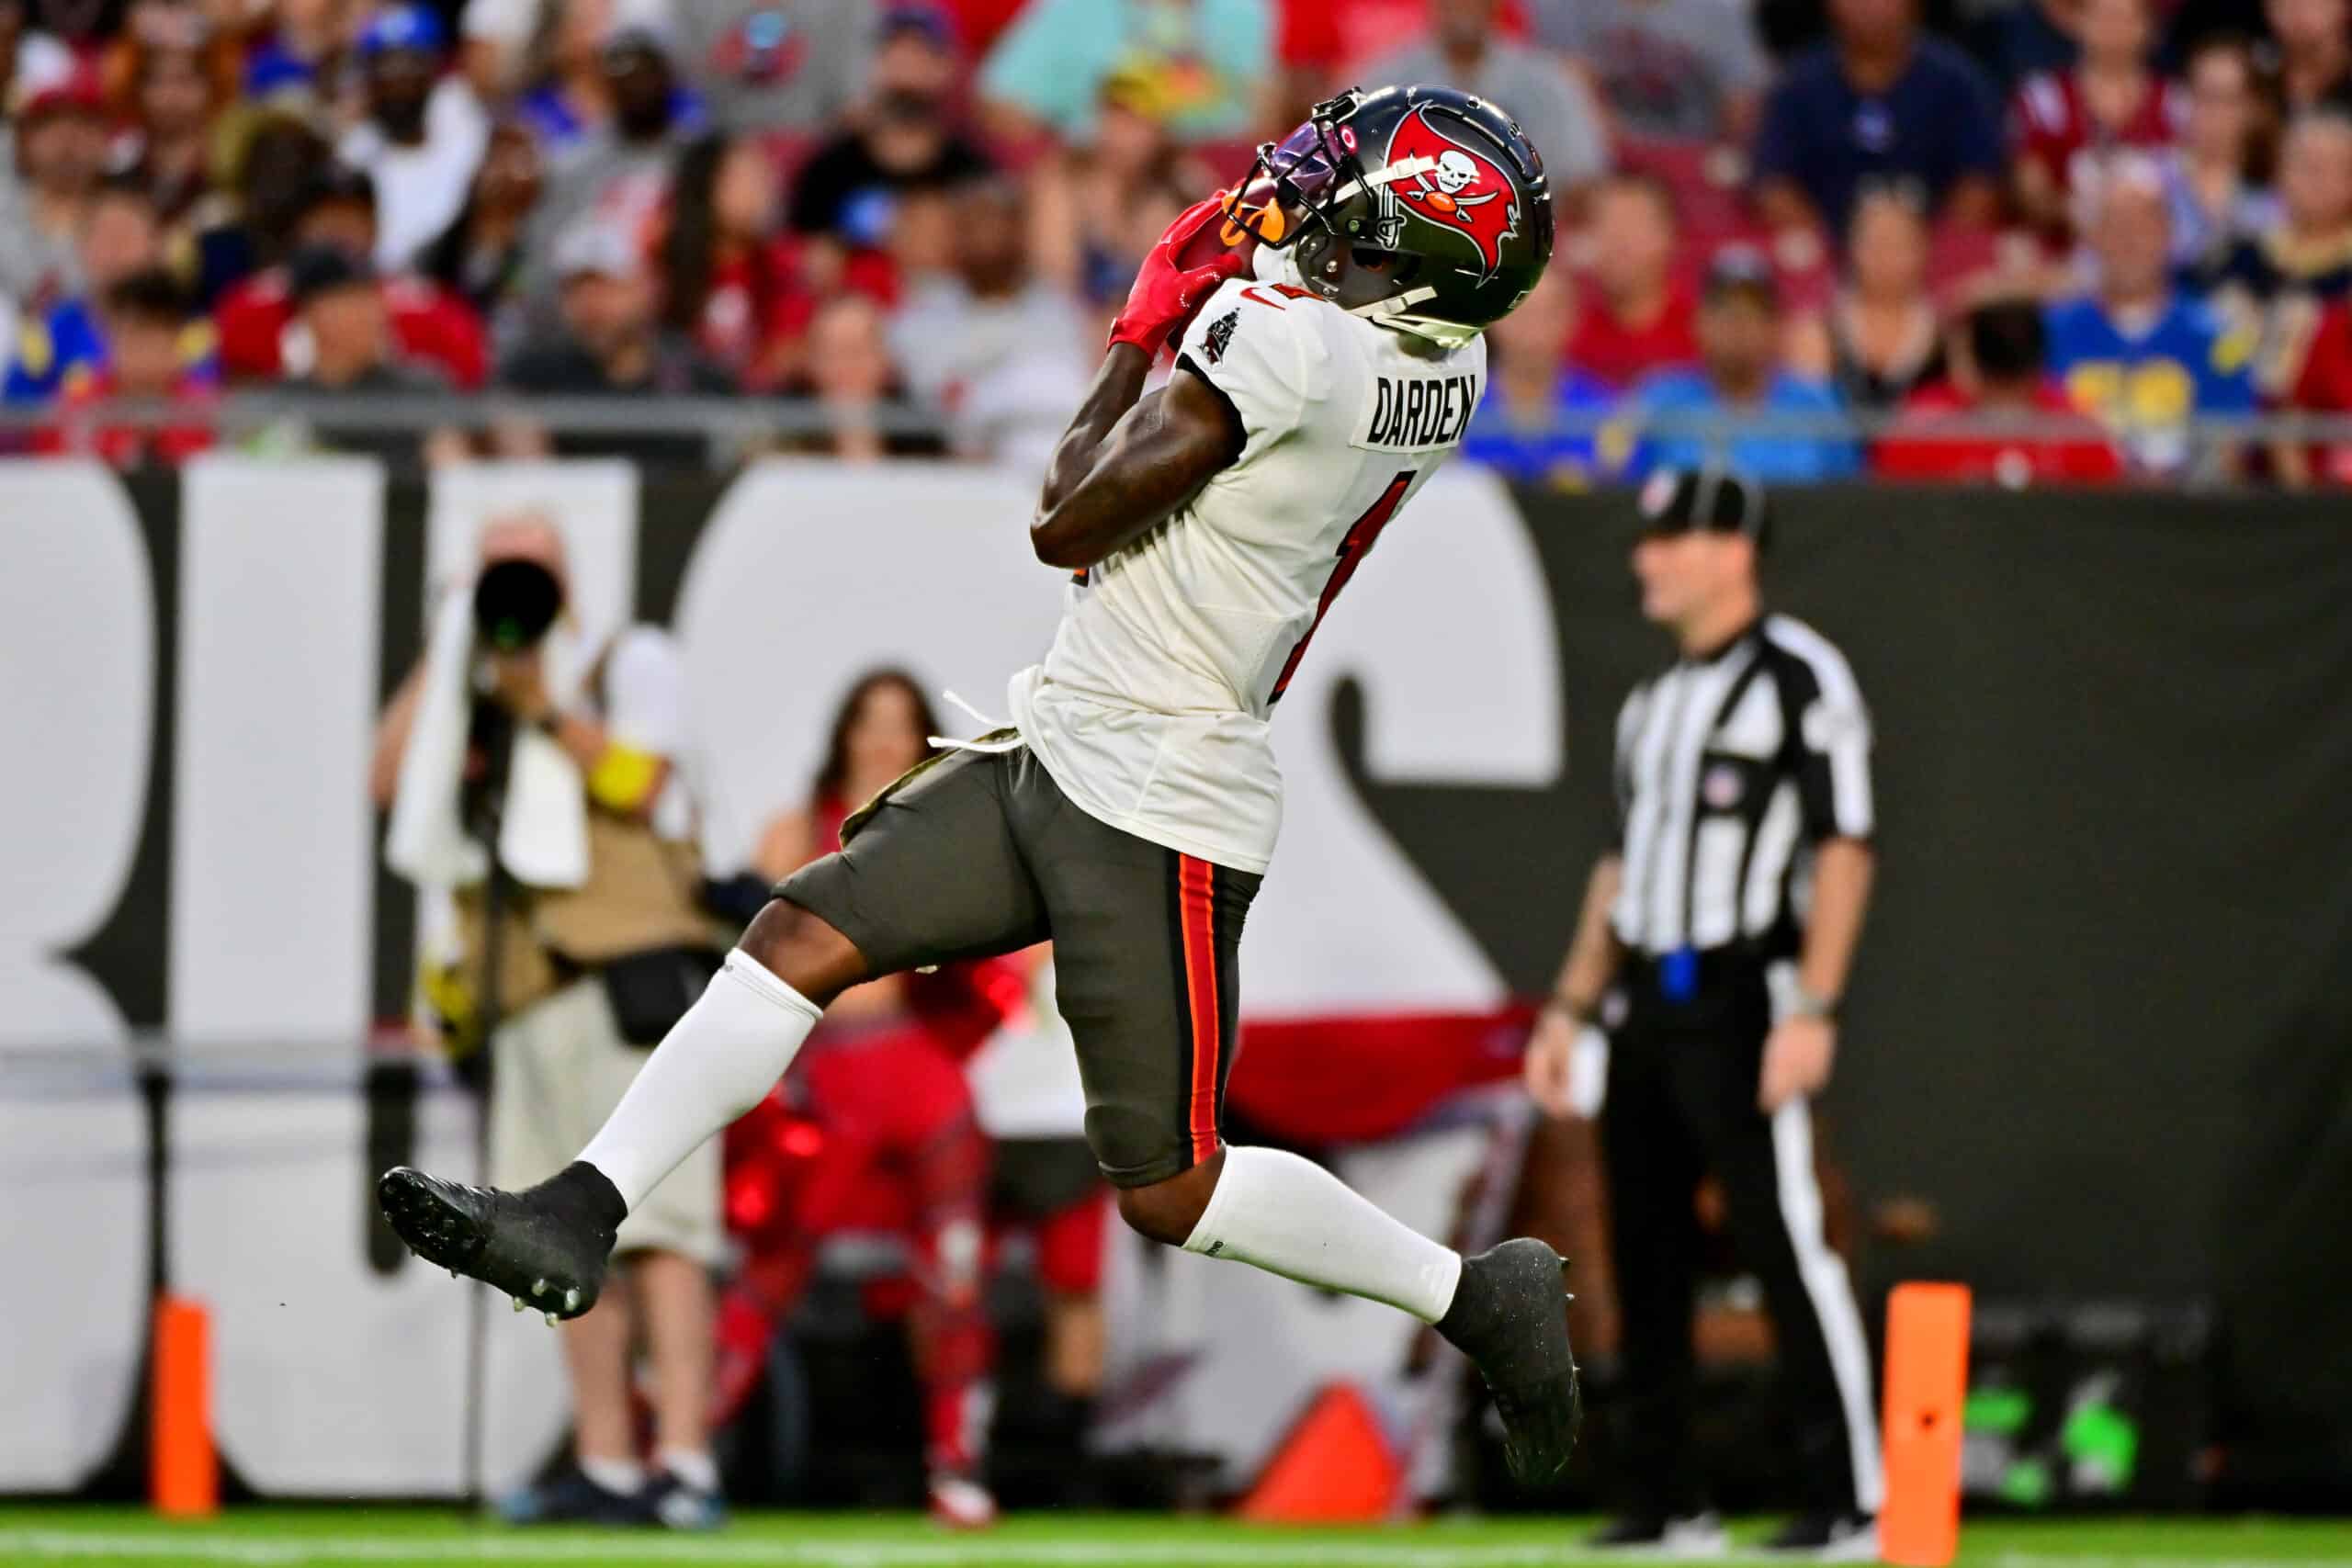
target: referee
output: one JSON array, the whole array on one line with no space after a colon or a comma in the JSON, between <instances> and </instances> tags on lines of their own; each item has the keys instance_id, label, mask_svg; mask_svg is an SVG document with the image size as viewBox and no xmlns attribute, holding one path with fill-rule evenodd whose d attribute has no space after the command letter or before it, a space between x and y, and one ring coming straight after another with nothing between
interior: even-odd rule
<instances>
[{"instance_id":1,"label":"referee","mask_svg":"<svg viewBox=\"0 0 2352 1568\"><path fill-rule=\"evenodd\" d=\"M1765 497L1750 479L1709 468L1657 474L1640 494L1644 531L1632 558L1645 615L1675 635L1679 659L1627 697L1616 728L1616 839L1591 873L1574 943L1527 1053L1527 1084L1550 1112L1589 1111L1597 1089L1623 1337L1625 1461L1637 1493L1593 1544L1698 1554L1722 1549L1723 1532L1688 1457L1695 1274L1701 1250L1693 1193L1710 1172L1723 1187L1733 1241L1768 1296L1806 1488L1803 1513L1769 1544L1798 1555L1873 1558L1881 1483L1867 1346L1845 1267L1826 1244L1808 1105L1831 1073L1837 1014L1872 878L1869 719L1847 660L1815 631L1762 608L1756 565L1769 532ZM1606 1002L1611 1038L1604 1050L1595 1028Z\"/></svg>"}]
</instances>

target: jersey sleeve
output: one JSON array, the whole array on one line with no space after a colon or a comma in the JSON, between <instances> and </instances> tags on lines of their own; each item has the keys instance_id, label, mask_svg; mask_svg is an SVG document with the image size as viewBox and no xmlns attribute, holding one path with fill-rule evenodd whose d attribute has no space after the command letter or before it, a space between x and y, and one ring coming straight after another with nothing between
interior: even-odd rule
<instances>
[{"instance_id":1,"label":"jersey sleeve","mask_svg":"<svg viewBox=\"0 0 2352 1568\"><path fill-rule=\"evenodd\" d=\"M1867 840L1876 827L1870 756L1871 739L1870 719L1856 682L1841 652L1815 634L1791 638L1805 675L1794 678L1786 695L1794 712L1793 748L1801 806L1807 840L1815 842L1836 837Z\"/></svg>"},{"instance_id":2,"label":"jersey sleeve","mask_svg":"<svg viewBox=\"0 0 2352 1568\"><path fill-rule=\"evenodd\" d=\"M1219 394L1233 410L1245 434L1244 461L1303 423L1315 367L1324 352L1312 313L1333 309L1317 299L1272 285L1234 278L1220 286L1195 315L1179 344L1178 374L1195 374Z\"/></svg>"}]
</instances>

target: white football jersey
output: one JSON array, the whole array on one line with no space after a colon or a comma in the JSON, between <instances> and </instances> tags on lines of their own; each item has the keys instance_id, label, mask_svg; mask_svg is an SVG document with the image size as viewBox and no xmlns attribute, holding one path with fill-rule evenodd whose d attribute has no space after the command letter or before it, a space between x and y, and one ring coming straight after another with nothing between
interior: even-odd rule
<instances>
[{"instance_id":1,"label":"white football jersey","mask_svg":"<svg viewBox=\"0 0 2352 1568\"><path fill-rule=\"evenodd\" d=\"M1078 577L1046 661L1013 677L1010 700L1020 731L1062 790L1088 814L1139 837L1240 871L1264 871L1281 824L1281 782L1268 735L1272 711L1320 621L1387 524L1459 444L1485 386L1484 339L1447 351L1374 325L1296 288L1238 278L1219 287L1182 335L1178 374L1198 373L1234 406L1247 438L1240 457L1173 518Z\"/></svg>"}]
</instances>

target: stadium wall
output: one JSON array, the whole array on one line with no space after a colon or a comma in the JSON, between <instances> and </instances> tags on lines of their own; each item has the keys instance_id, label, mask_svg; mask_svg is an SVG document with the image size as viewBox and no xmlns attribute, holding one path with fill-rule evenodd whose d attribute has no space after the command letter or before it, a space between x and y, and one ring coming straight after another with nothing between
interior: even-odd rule
<instances>
[{"instance_id":1,"label":"stadium wall","mask_svg":"<svg viewBox=\"0 0 2352 1568\"><path fill-rule=\"evenodd\" d=\"M1936 1233L1884 1267L1968 1280L1993 1295L2211 1302L2220 1310L2222 1421L2344 1453L2352 1388L2341 1196L2352 1188L2352 537L2335 505L2282 498L1879 491L1781 495L1772 596L1848 649L1877 717L1883 874L1830 1106L1860 1190L1931 1203ZM222 457L133 483L84 464L0 464L7 570L0 572L0 808L7 913L0 918L0 1043L120 1062L133 1035L166 1037L190 1064L209 1049L355 1041L404 1010L413 900L379 868L362 782L372 712L413 659L429 596L461 570L470 527L500 509L547 506L570 533L578 615L591 637L633 615L672 623L686 648L711 859L730 864L809 773L825 716L853 671L887 659L993 710L1001 680L1049 637L1059 585L1025 556L1028 488L1012 477L942 468L765 463L733 478L654 477L605 463L483 468L400 484L356 459L265 464ZM1487 1012L1545 983L1605 825L1609 735L1618 697L1668 649L1636 617L1623 562L1632 524L1618 498L1520 494L1465 472L1441 476L1324 628L1283 707L1289 822L1245 950L1253 1016L1290 1021ZM143 1283L198 1269L198 1237L233 1247L234 1192L198 1201L208 1160L174 1190L187 1235L146 1237L133 1176L153 1134L133 1098L58 1104L0 1095L0 1153L13 1193L41 1186L57 1201L0 1205L0 1247L25 1264L0 1276L0 1323L15 1344L100 1344L130 1387ZM102 1458L119 1424L93 1392L50 1430L0 1438L7 1485L61 1485ZM379 1326L401 1364L431 1348L401 1339L407 1279L388 1284ZM360 1192L321 1195L322 1223L359 1238ZM218 1159L283 1126L255 1103ZM52 1290L62 1266L88 1286L75 1303Z\"/></svg>"}]
</instances>

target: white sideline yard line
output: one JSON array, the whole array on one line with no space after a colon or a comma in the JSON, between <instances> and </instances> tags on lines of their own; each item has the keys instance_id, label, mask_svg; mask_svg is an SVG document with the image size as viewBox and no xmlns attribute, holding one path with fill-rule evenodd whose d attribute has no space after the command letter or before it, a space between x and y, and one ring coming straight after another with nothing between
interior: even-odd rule
<instances>
[{"instance_id":1,"label":"white sideline yard line","mask_svg":"<svg viewBox=\"0 0 2352 1568\"><path fill-rule=\"evenodd\" d=\"M803 1542L622 1535L511 1536L492 1533L451 1537L250 1535L236 1533L101 1533L37 1529L0 1530L0 1561L64 1562L105 1557L250 1568L297 1568L300 1565L407 1562L542 1563L601 1562L763 1565L778 1568L985 1568L991 1563L1051 1564L1057 1568L1260 1568L1270 1560L1320 1568L1562 1568L1574 1563L1625 1561L1580 1555L1574 1547L1535 1541L1496 1543L1285 1541L1276 1533L1223 1541L1155 1542L1132 1538L872 1541L812 1540ZM2352 1558L2010 1552L1992 1558L1992 1568L2352 1568ZM1781 1561L1765 1553L1736 1551L1712 1562L1747 1565Z\"/></svg>"}]
</instances>

